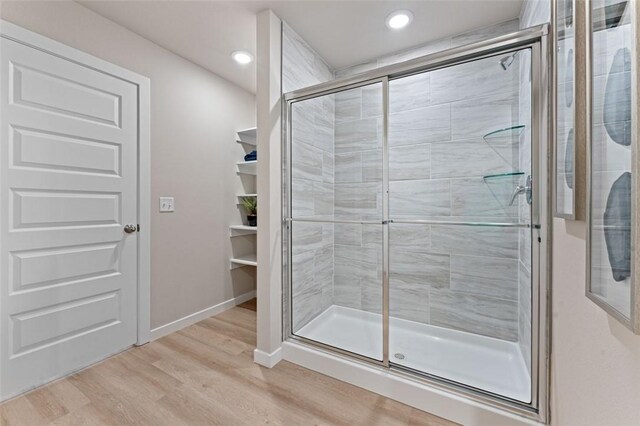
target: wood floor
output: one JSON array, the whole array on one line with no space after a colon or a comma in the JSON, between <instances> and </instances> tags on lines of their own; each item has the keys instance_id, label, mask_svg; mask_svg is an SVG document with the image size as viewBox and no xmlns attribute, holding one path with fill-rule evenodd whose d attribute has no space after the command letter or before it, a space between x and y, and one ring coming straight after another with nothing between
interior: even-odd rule
<instances>
[{"instance_id":1,"label":"wood floor","mask_svg":"<svg viewBox=\"0 0 640 426\"><path fill-rule=\"evenodd\" d=\"M249 309L237 307L143 346L131 349L74 375L58 381L0 405L0 425L184 425L248 425L265 424L288 425L393 425L397 424L428 425L451 425L447 421L378 395L283 361L271 370L254 364L252 360L256 336L255 327L256 313Z\"/></svg>"}]
</instances>

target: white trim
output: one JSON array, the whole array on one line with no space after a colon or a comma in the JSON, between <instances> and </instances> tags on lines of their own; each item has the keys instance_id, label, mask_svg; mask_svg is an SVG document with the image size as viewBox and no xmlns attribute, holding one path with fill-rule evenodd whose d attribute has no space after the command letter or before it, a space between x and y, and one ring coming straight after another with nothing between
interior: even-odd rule
<instances>
[{"instance_id":1,"label":"white trim","mask_svg":"<svg viewBox=\"0 0 640 426\"><path fill-rule=\"evenodd\" d=\"M411 379L391 371L383 371L370 365L333 354L328 352L310 348L305 345L294 342L283 342L281 354L283 359L345 382L365 389L457 423L469 426L477 425L508 426L541 425L536 422L463 397Z\"/></svg>"},{"instance_id":2,"label":"white trim","mask_svg":"<svg viewBox=\"0 0 640 426\"><path fill-rule=\"evenodd\" d=\"M91 69L131 83L138 86L138 219L141 231L138 235L138 313L137 326L138 334L136 344L140 345L149 341L150 335L150 231L151 227L150 212L150 79L111 63L23 28L4 20L0 20L0 33L3 37L24 45Z\"/></svg>"},{"instance_id":3,"label":"white trim","mask_svg":"<svg viewBox=\"0 0 640 426\"><path fill-rule=\"evenodd\" d=\"M137 345L141 345L151 340L150 310L151 306L150 294L151 290L151 279L150 275L151 263L150 255L151 249L151 212L150 207L151 199L150 136L151 132L150 123L150 82L149 78L143 78L139 85L139 106L138 110L139 114L138 179L138 222L140 231L138 233L138 324Z\"/></svg>"},{"instance_id":4,"label":"white trim","mask_svg":"<svg viewBox=\"0 0 640 426\"><path fill-rule=\"evenodd\" d=\"M186 316L165 325L152 329L150 333L150 340L155 340L201 321L214 315L219 314L249 300L256 297L256 291L254 290L218 304Z\"/></svg>"},{"instance_id":5,"label":"white trim","mask_svg":"<svg viewBox=\"0 0 640 426\"><path fill-rule=\"evenodd\" d=\"M270 354L265 352L258 349L254 349L254 362L258 364L268 368L272 368L282 360L283 354L282 347L279 347L274 351Z\"/></svg>"}]
</instances>

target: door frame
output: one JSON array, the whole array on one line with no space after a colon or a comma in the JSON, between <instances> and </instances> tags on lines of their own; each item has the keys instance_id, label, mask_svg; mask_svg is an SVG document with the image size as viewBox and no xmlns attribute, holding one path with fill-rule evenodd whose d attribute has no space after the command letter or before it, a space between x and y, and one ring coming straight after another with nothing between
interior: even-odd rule
<instances>
[{"instance_id":1,"label":"door frame","mask_svg":"<svg viewBox=\"0 0 640 426\"><path fill-rule=\"evenodd\" d=\"M552 145L551 120L553 111L550 103L551 83L550 72L552 43L547 23L488 40L450 49L352 76L323 83L282 94L282 139L283 143L282 158L282 235L282 285L283 299L282 320L282 340L293 342L380 369L388 374L428 383L452 393L545 423L549 417L549 396L551 308L551 211L549 182L551 178L550 155ZM291 329L292 320L291 240L291 123L293 103L375 83L383 83L383 107L385 115L383 143L386 147L387 127L388 81L394 79L523 49L531 47L532 121L532 174L535 178L532 217L532 243L537 239L538 245L532 248L532 261L537 267L532 272L531 376L532 388L532 401L528 404L515 401L428 375L411 374L389 366L388 347L383 348L384 359L380 361L294 335ZM383 321L388 324L388 262L383 269ZM388 346L388 330L383 323L383 345ZM349 221L333 220L332 223L370 223L367 221ZM312 219L298 219L304 222L324 222ZM387 215L381 223L386 229ZM383 202L383 215L388 204ZM383 263L387 256L383 252Z\"/></svg>"},{"instance_id":2,"label":"door frame","mask_svg":"<svg viewBox=\"0 0 640 426\"><path fill-rule=\"evenodd\" d=\"M150 79L141 75L41 35L4 20L0 20L0 37L19 43L26 46L133 84L137 86L138 102L138 160L137 167L138 171L137 182L137 217L139 228L137 243L137 334L136 345L142 345L150 341L150 233L151 229L150 210ZM0 117L0 128L2 128L2 117Z\"/></svg>"}]
</instances>

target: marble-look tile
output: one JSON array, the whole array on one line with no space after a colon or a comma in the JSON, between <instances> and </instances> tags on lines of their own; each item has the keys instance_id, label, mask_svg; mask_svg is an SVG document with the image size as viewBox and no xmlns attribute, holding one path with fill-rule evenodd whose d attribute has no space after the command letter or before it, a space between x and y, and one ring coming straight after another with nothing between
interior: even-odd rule
<instances>
[{"instance_id":1,"label":"marble-look tile","mask_svg":"<svg viewBox=\"0 0 640 426\"><path fill-rule=\"evenodd\" d=\"M319 216L332 216L334 213L334 187L333 183L313 182L314 215Z\"/></svg>"},{"instance_id":2,"label":"marble-look tile","mask_svg":"<svg viewBox=\"0 0 640 426\"><path fill-rule=\"evenodd\" d=\"M333 296L333 304L340 306L348 307L356 309L361 309L361 298L362 300L361 292L360 279L352 276L349 272L341 273L336 271L334 275Z\"/></svg>"},{"instance_id":3,"label":"marble-look tile","mask_svg":"<svg viewBox=\"0 0 640 426\"><path fill-rule=\"evenodd\" d=\"M292 298L292 324L293 332L295 333L320 314L323 310L323 290L319 288L291 296Z\"/></svg>"},{"instance_id":4,"label":"marble-look tile","mask_svg":"<svg viewBox=\"0 0 640 426\"><path fill-rule=\"evenodd\" d=\"M358 220L366 218L382 218L381 191L381 184L377 183L339 183L335 185L335 208L334 210L336 219Z\"/></svg>"},{"instance_id":5,"label":"marble-look tile","mask_svg":"<svg viewBox=\"0 0 640 426\"><path fill-rule=\"evenodd\" d=\"M389 253L389 273L397 282L401 282L407 285L412 285L417 286L426 285L435 288L447 288L450 284L450 259L449 255L426 253L418 253L394 250Z\"/></svg>"},{"instance_id":6,"label":"marble-look tile","mask_svg":"<svg viewBox=\"0 0 640 426\"><path fill-rule=\"evenodd\" d=\"M402 252L408 251L418 253L429 253L431 248L430 237L430 225L392 223L389 227L389 248L391 252L395 251Z\"/></svg>"},{"instance_id":7,"label":"marble-look tile","mask_svg":"<svg viewBox=\"0 0 640 426\"><path fill-rule=\"evenodd\" d=\"M314 127L315 133L313 141L314 146L326 152L334 153L334 136L335 132L334 117L332 112L332 108L328 108L323 102L323 108L318 110L314 118Z\"/></svg>"},{"instance_id":8,"label":"marble-look tile","mask_svg":"<svg viewBox=\"0 0 640 426\"><path fill-rule=\"evenodd\" d=\"M532 307L532 290L531 273L524 264L524 263L518 260L518 298L520 314L520 320L531 323L532 313L531 311Z\"/></svg>"},{"instance_id":9,"label":"marble-look tile","mask_svg":"<svg viewBox=\"0 0 640 426\"><path fill-rule=\"evenodd\" d=\"M335 183L357 183L362 182L362 152L351 152L349 153L343 153L335 154Z\"/></svg>"},{"instance_id":10,"label":"marble-look tile","mask_svg":"<svg viewBox=\"0 0 640 426\"><path fill-rule=\"evenodd\" d=\"M291 265L292 287L292 295L295 296L305 292L311 291L315 289L314 258L315 250L293 250Z\"/></svg>"},{"instance_id":11,"label":"marble-look tile","mask_svg":"<svg viewBox=\"0 0 640 426\"><path fill-rule=\"evenodd\" d=\"M378 132L378 119L374 118L369 118L353 121L335 122L335 152L339 153L356 152L374 149L380 149L381 145L381 138Z\"/></svg>"},{"instance_id":12,"label":"marble-look tile","mask_svg":"<svg viewBox=\"0 0 640 426\"><path fill-rule=\"evenodd\" d=\"M331 183L331 184L335 182L335 161L334 154L326 152L323 152L322 169L323 182L326 183Z\"/></svg>"},{"instance_id":13,"label":"marble-look tile","mask_svg":"<svg viewBox=\"0 0 640 426\"><path fill-rule=\"evenodd\" d=\"M335 121L337 122L358 120L363 117L361 113L362 101L362 88L357 88L339 92L335 94Z\"/></svg>"},{"instance_id":14,"label":"marble-look tile","mask_svg":"<svg viewBox=\"0 0 640 426\"><path fill-rule=\"evenodd\" d=\"M454 141L446 143L431 144L431 178L479 177L492 174L502 173L506 170L511 171L510 164L518 147L500 146L490 147L481 140L474 140ZM392 157L390 152L390 162Z\"/></svg>"},{"instance_id":15,"label":"marble-look tile","mask_svg":"<svg viewBox=\"0 0 640 426\"><path fill-rule=\"evenodd\" d=\"M467 256L453 255L451 258L451 289L461 292L476 294L517 301L518 295L518 265L519 261L516 259L496 258L480 256Z\"/></svg>"},{"instance_id":16,"label":"marble-look tile","mask_svg":"<svg viewBox=\"0 0 640 426\"><path fill-rule=\"evenodd\" d=\"M527 370L531 373L531 353L532 339L531 324L526 322L518 322L518 342Z\"/></svg>"},{"instance_id":17,"label":"marble-look tile","mask_svg":"<svg viewBox=\"0 0 640 426\"><path fill-rule=\"evenodd\" d=\"M358 224L353 224L335 223L335 244L343 246L351 246L362 247L362 225Z\"/></svg>"},{"instance_id":18,"label":"marble-look tile","mask_svg":"<svg viewBox=\"0 0 640 426\"><path fill-rule=\"evenodd\" d=\"M363 247L359 247L335 245L334 252L335 271L336 275L348 276L349 275L355 279L363 279L366 281L375 281L379 277L377 272L379 265L378 260L381 249Z\"/></svg>"},{"instance_id":19,"label":"marble-look tile","mask_svg":"<svg viewBox=\"0 0 640 426\"><path fill-rule=\"evenodd\" d=\"M518 254L518 229L514 228L484 227L446 225L431 225L431 249L433 253L455 254L509 258L516 258Z\"/></svg>"},{"instance_id":20,"label":"marble-look tile","mask_svg":"<svg viewBox=\"0 0 640 426\"><path fill-rule=\"evenodd\" d=\"M428 72L392 80L389 83L389 113L396 113L430 106L430 76Z\"/></svg>"},{"instance_id":21,"label":"marble-look tile","mask_svg":"<svg viewBox=\"0 0 640 426\"><path fill-rule=\"evenodd\" d=\"M380 314L382 313L382 307L383 303L382 290L383 285L381 280L371 281L363 281L361 283L361 309L365 311Z\"/></svg>"},{"instance_id":22,"label":"marble-look tile","mask_svg":"<svg viewBox=\"0 0 640 426\"><path fill-rule=\"evenodd\" d=\"M376 249L378 253L378 260L380 265L381 263L382 246L383 234L383 228L382 224L368 224L364 225L361 225L362 235L362 247L371 248Z\"/></svg>"},{"instance_id":23,"label":"marble-look tile","mask_svg":"<svg viewBox=\"0 0 640 426\"><path fill-rule=\"evenodd\" d=\"M518 316L517 302L489 297L458 292L447 289L432 289L430 291L430 324L455 329L510 341L517 341L518 335Z\"/></svg>"},{"instance_id":24,"label":"marble-look tile","mask_svg":"<svg viewBox=\"0 0 640 426\"><path fill-rule=\"evenodd\" d=\"M291 135L293 146L297 146L299 144L305 144L310 146L314 146L315 140L315 109L314 104L309 101L303 101L292 104L291 121Z\"/></svg>"},{"instance_id":25,"label":"marble-look tile","mask_svg":"<svg viewBox=\"0 0 640 426\"><path fill-rule=\"evenodd\" d=\"M383 109L382 104L383 100L382 83L374 83L374 84L362 87L362 117L383 117Z\"/></svg>"},{"instance_id":26,"label":"marble-look tile","mask_svg":"<svg viewBox=\"0 0 640 426\"><path fill-rule=\"evenodd\" d=\"M405 180L428 179L431 177L431 144L421 144L417 145L396 147L389 149L389 180Z\"/></svg>"},{"instance_id":27,"label":"marble-look tile","mask_svg":"<svg viewBox=\"0 0 640 426\"><path fill-rule=\"evenodd\" d=\"M282 33L283 37L282 44L282 65L283 91L284 93L333 79L333 71L311 47L295 32L288 25L284 24Z\"/></svg>"},{"instance_id":28,"label":"marble-look tile","mask_svg":"<svg viewBox=\"0 0 640 426\"><path fill-rule=\"evenodd\" d=\"M323 237L323 228L324 224L320 223L302 222L293 222L291 225L292 249L293 255L300 253L312 252L322 247L324 242ZM295 258L294 260L293 259L295 265Z\"/></svg>"},{"instance_id":29,"label":"marble-look tile","mask_svg":"<svg viewBox=\"0 0 640 426\"><path fill-rule=\"evenodd\" d=\"M331 285L323 287L322 290L322 310L323 312L334 304L333 301L333 275L332 278Z\"/></svg>"},{"instance_id":30,"label":"marble-look tile","mask_svg":"<svg viewBox=\"0 0 640 426\"><path fill-rule=\"evenodd\" d=\"M523 263L519 261L519 297L518 340L525 363L528 369L531 370L531 343L532 339L531 330L531 320L532 316L531 307L531 279L529 270L525 267Z\"/></svg>"},{"instance_id":31,"label":"marble-look tile","mask_svg":"<svg viewBox=\"0 0 640 426\"><path fill-rule=\"evenodd\" d=\"M420 285L406 284L391 275L389 285L389 309L391 317L403 319L428 324L429 322L429 285Z\"/></svg>"},{"instance_id":32,"label":"marble-look tile","mask_svg":"<svg viewBox=\"0 0 640 426\"><path fill-rule=\"evenodd\" d=\"M393 147L433 142L441 142L451 140L451 112L450 105L446 104L415 109L407 111L389 114L389 127L388 132L389 146Z\"/></svg>"},{"instance_id":33,"label":"marble-look tile","mask_svg":"<svg viewBox=\"0 0 640 426\"><path fill-rule=\"evenodd\" d=\"M382 151L377 149L376 150L362 151L362 182L382 182L382 170L383 166L382 161Z\"/></svg>"},{"instance_id":34,"label":"marble-look tile","mask_svg":"<svg viewBox=\"0 0 640 426\"><path fill-rule=\"evenodd\" d=\"M531 270L531 256L532 248L531 229L520 229L518 234L519 244L519 253L518 258L523 262L527 269Z\"/></svg>"},{"instance_id":35,"label":"marble-look tile","mask_svg":"<svg viewBox=\"0 0 640 426\"><path fill-rule=\"evenodd\" d=\"M509 92L496 93L491 93L487 96L476 98L462 98L465 99L451 104L451 136L453 140L464 139L471 139L483 143L483 136L491 132L518 124L513 116L513 94Z\"/></svg>"},{"instance_id":36,"label":"marble-look tile","mask_svg":"<svg viewBox=\"0 0 640 426\"><path fill-rule=\"evenodd\" d=\"M431 104L439 104L464 100L468 102L472 99L499 94L512 94L518 71L517 67L509 67L505 72L498 63L500 57L490 57L440 69L430 72Z\"/></svg>"},{"instance_id":37,"label":"marble-look tile","mask_svg":"<svg viewBox=\"0 0 640 426\"><path fill-rule=\"evenodd\" d=\"M305 179L300 179L293 177L291 184L291 196L292 200L291 203L292 217L296 218L309 217L314 215L313 181Z\"/></svg>"},{"instance_id":38,"label":"marble-look tile","mask_svg":"<svg viewBox=\"0 0 640 426\"><path fill-rule=\"evenodd\" d=\"M448 216L451 212L451 201L450 184L448 180L405 180L403 181L391 181L389 184L389 206L391 218L419 219L423 219L433 216Z\"/></svg>"},{"instance_id":39,"label":"marble-look tile","mask_svg":"<svg viewBox=\"0 0 640 426\"><path fill-rule=\"evenodd\" d=\"M481 178L469 178L465 179L451 179L451 212L452 216L469 217L491 216L498 217L509 218L509 221L517 221L518 215L518 204L509 205L510 198L518 183L512 180L508 180L501 182L486 182Z\"/></svg>"},{"instance_id":40,"label":"marble-look tile","mask_svg":"<svg viewBox=\"0 0 640 426\"><path fill-rule=\"evenodd\" d=\"M336 245L334 248L335 273L334 278L334 303L343 306L353 307L358 309L363 308L363 301L371 307L372 299L363 299L363 292L370 291L363 286L371 286L380 281L378 271L381 267L379 260L379 250L368 248Z\"/></svg>"},{"instance_id":41,"label":"marble-look tile","mask_svg":"<svg viewBox=\"0 0 640 426\"><path fill-rule=\"evenodd\" d=\"M333 244L325 244L320 248L314 251L314 256L313 267L314 279L318 284L319 287L325 287L327 286L332 287L333 283L334 267L333 261L334 257L334 253Z\"/></svg>"}]
</instances>

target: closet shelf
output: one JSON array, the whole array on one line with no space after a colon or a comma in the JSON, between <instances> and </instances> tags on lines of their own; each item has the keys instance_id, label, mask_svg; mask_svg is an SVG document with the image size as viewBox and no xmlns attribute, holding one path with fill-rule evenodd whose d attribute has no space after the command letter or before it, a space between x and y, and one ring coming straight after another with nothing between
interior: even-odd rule
<instances>
[{"instance_id":1,"label":"closet shelf","mask_svg":"<svg viewBox=\"0 0 640 426\"><path fill-rule=\"evenodd\" d=\"M257 175L257 160L252 160L254 161L249 161L237 162L238 173L242 174Z\"/></svg>"},{"instance_id":2,"label":"closet shelf","mask_svg":"<svg viewBox=\"0 0 640 426\"><path fill-rule=\"evenodd\" d=\"M257 197L257 194L255 193L248 193L244 194L237 194L238 199L239 198L250 197Z\"/></svg>"},{"instance_id":3,"label":"closet shelf","mask_svg":"<svg viewBox=\"0 0 640 426\"><path fill-rule=\"evenodd\" d=\"M248 128L250 129L241 130L237 132L238 137L236 141L239 143L253 146L257 145L256 139L257 135L257 128Z\"/></svg>"},{"instance_id":4,"label":"closet shelf","mask_svg":"<svg viewBox=\"0 0 640 426\"><path fill-rule=\"evenodd\" d=\"M248 255L233 257L235 258L230 259L230 269L234 269L245 266L257 266L257 258L255 254L248 254Z\"/></svg>"},{"instance_id":5,"label":"closet shelf","mask_svg":"<svg viewBox=\"0 0 640 426\"><path fill-rule=\"evenodd\" d=\"M232 225L231 227L230 225L231 236L237 236L255 234L257 233L257 227L253 226L241 225Z\"/></svg>"}]
</instances>

